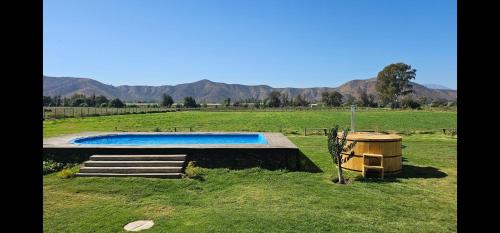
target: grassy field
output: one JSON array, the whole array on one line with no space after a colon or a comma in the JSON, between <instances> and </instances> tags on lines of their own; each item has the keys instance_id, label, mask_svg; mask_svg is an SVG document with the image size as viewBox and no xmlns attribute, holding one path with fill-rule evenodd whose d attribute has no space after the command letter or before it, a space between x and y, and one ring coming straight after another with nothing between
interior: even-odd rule
<instances>
[{"instance_id":1,"label":"grassy field","mask_svg":"<svg viewBox=\"0 0 500 233\"><path fill-rule=\"evenodd\" d=\"M256 168L241 170L217 169L202 169L202 179L167 180L140 178L87 178L59 179L54 173L43 177L44 227L46 232L121 232L124 225L131 221L142 219L153 219L156 225L146 232L455 232L457 227L456 174L456 139L439 133L440 128L456 128L456 112L358 112L357 117L357 128L368 130L388 130L408 133L403 136L403 144L407 146L403 151L404 160L403 173L396 177L384 181L360 179L357 173L347 172L353 183L344 186L331 183L330 179L336 175L326 148L326 138L322 136L300 136L304 127L327 127L333 124L348 125L350 116L348 112L313 112L179 112L139 115L108 116L48 121L44 121L44 137L84 131L111 131L115 130L140 131L150 131L157 127L164 129L174 126L192 126L198 131L282 131L323 171L318 173L302 172L270 171ZM409 134L418 131L422 133Z\"/></svg>"},{"instance_id":2,"label":"grassy field","mask_svg":"<svg viewBox=\"0 0 500 233\"><path fill-rule=\"evenodd\" d=\"M156 113L133 115L122 115L63 119L65 120L51 120L43 122L44 129L43 133L44 137L54 136L85 131L151 131L157 127L164 131L172 130L174 126L190 126L196 131L243 131L282 132L286 134L302 134L304 127L330 127L334 124L345 126L350 126L350 111L313 111L281 112L206 112L188 111L181 112ZM361 111L356 113L356 130L394 131L404 133L419 131L428 131L437 132L442 128L456 128L456 112L399 111Z\"/></svg>"}]
</instances>

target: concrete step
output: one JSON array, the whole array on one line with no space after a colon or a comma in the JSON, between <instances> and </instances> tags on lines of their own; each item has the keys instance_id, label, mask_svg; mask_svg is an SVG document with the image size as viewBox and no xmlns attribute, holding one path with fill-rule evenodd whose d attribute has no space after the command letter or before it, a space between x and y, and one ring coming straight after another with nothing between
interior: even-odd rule
<instances>
[{"instance_id":1,"label":"concrete step","mask_svg":"<svg viewBox=\"0 0 500 233\"><path fill-rule=\"evenodd\" d=\"M80 173L119 173L124 174L145 173L178 173L182 172L182 167L81 167L80 169Z\"/></svg>"},{"instance_id":2,"label":"concrete step","mask_svg":"<svg viewBox=\"0 0 500 233\"><path fill-rule=\"evenodd\" d=\"M84 167L181 167L184 165L184 161L87 161L84 163Z\"/></svg>"},{"instance_id":3,"label":"concrete step","mask_svg":"<svg viewBox=\"0 0 500 233\"><path fill-rule=\"evenodd\" d=\"M114 173L77 173L76 176L81 177L138 177L157 178L178 179L182 178L182 173L136 173L132 174Z\"/></svg>"},{"instance_id":4,"label":"concrete step","mask_svg":"<svg viewBox=\"0 0 500 233\"><path fill-rule=\"evenodd\" d=\"M183 154L178 154L176 155L92 155L90 158L91 161L185 161L187 155Z\"/></svg>"}]
</instances>

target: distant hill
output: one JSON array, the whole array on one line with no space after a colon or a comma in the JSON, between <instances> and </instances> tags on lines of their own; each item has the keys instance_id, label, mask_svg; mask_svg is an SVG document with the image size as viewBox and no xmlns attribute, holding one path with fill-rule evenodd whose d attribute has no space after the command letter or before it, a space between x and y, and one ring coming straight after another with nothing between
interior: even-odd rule
<instances>
[{"instance_id":1,"label":"distant hill","mask_svg":"<svg viewBox=\"0 0 500 233\"><path fill-rule=\"evenodd\" d=\"M447 90L454 90L452 89L442 85L436 84L421 84L424 86L430 89L434 89Z\"/></svg>"},{"instance_id":2,"label":"distant hill","mask_svg":"<svg viewBox=\"0 0 500 233\"><path fill-rule=\"evenodd\" d=\"M349 81L338 87L290 88L275 88L265 85L252 85L230 84L214 82L204 79L196 82L176 85L152 86L130 86L126 85L116 86L108 85L92 79L86 78L62 77L55 77L43 76L43 95L48 96L54 96L58 95L67 97L77 93L84 94L88 96L94 93L97 95L103 95L110 98L119 98L126 101L158 101L163 93L171 95L175 101L179 101L188 96L192 96L198 101L205 100L208 102L221 102L228 97L234 100L250 98L264 99L273 91L277 91L288 94L289 97L294 97L300 94L304 94L308 100L321 100L321 92L337 90L343 95L348 94L358 97L358 88L363 88L367 90L367 93L377 95L375 89L376 79L356 80ZM414 87L414 96L418 97L424 96L430 99L436 99L440 98L454 101L457 97L457 92L453 90L432 89L416 83L412 83Z\"/></svg>"}]
</instances>

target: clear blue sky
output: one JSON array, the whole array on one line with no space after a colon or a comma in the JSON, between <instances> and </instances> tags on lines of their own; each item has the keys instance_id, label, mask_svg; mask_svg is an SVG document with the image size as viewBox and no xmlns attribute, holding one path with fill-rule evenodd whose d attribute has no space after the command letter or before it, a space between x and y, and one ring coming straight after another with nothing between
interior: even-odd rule
<instances>
[{"instance_id":1,"label":"clear blue sky","mask_svg":"<svg viewBox=\"0 0 500 233\"><path fill-rule=\"evenodd\" d=\"M89 77L111 85L172 85L206 79L219 82L249 84L266 84L275 87L298 87L337 86L349 80L374 77L386 65L397 62L405 62L417 69L416 82L440 84L456 89L457 32L456 1L442 0L429 1L423 0L300 0L230 0L226 1L202 0L44 0L43 45L43 71L45 75L56 76Z\"/></svg>"}]
</instances>

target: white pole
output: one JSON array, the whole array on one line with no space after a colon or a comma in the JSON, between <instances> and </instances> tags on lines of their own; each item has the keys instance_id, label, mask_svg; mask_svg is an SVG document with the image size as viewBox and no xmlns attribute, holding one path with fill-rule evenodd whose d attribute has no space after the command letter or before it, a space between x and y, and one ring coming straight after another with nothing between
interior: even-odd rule
<instances>
[{"instance_id":1,"label":"white pole","mask_svg":"<svg viewBox=\"0 0 500 233\"><path fill-rule=\"evenodd\" d=\"M356 105L351 105L351 132L355 132L355 119Z\"/></svg>"}]
</instances>

